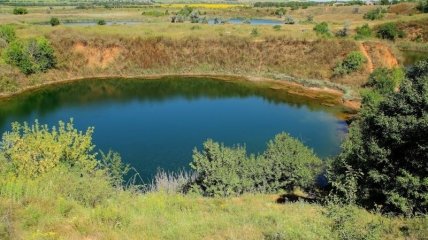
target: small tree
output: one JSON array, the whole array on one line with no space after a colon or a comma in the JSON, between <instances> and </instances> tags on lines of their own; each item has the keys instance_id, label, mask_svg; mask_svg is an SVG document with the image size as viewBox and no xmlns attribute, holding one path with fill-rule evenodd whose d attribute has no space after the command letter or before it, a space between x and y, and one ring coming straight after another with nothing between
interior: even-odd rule
<instances>
[{"instance_id":1,"label":"small tree","mask_svg":"<svg viewBox=\"0 0 428 240\"><path fill-rule=\"evenodd\" d=\"M13 9L13 14L18 15L23 15L28 13L28 10L25 8L19 7L17 7Z\"/></svg>"},{"instance_id":2,"label":"small tree","mask_svg":"<svg viewBox=\"0 0 428 240\"><path fill-rule=\"evenodd\" d=\"M404 79L405 75L404 71L400 68L389 69L387 68L377 68L372 72L370 76L367 84L383 95L386 95L392 93L397 90L399 86Z\"/></svg>"},{"instance_id":3,"label":"small tree","mask_svg":"<svg viewBox=\"0 0 428 240\"><path fill-rule=\"evenodd\" d=\"M355 71L360 69L367 60L363 54L361 52L357 51L352 51L352 52L348 54L344 60L338 64L336 66L333 71L335 76L336 75L341 75L348 74Z\"/></svg>"},{"instance_id":4,"label":"small tree","mask_svg":"<svg viewBox=\"0 0 428 240\"><path fill-rule=\"evenodd\" d=\"M399 29L395 23L388 23L380 25L377 31L377 37L394 41L396 38L400 37L400 38L404 36L404 32Z\"/></svg>"},{"instance_id":5,"label":"small tree","mask_svg":"<svg viewBox=\"0 0 428 240\"><path fill-rule=\"evenodd\" d=\"M106 25L106 21L102 19L101 19L97 21L97 24L100 25Z\"/></svg>"},{"instance_id":6,"label":"small tree","mask_svg":"<svg viewBox=\"0 0 428 240\"><path fill-rule=\"evenodd\" d=\"M364 14L363 18L365 19L372 20L378 20L383 18L384 17L384 13L387 12L382 8L381 7L371 10Z\"/></svg>"},{"instance_id":7,"label":"small tree","mask_svg":"<svg viewBox=\"0 0 428 240\"><path fill-rule=\"evenodd\" d=\"M322 36L327 37L331 36L330 29L329 31L328 23L326 22L323 22L316 24L313 29L317 34L318 35Z\"/></svg>"},{"instance_id":8,"label":"small tree","mask_svg":"<svg viewBox=\"0 0 428 240\"><path fill-rule=\"evenodd\" d=\"M368 24L363 24L365 25L356 28L356 34L355 39L358 40L371 37L372 35L372 31L369 26Z\"/></svg>"},{"instance_id":9,"label":"small tree","mask_svg":"<svg viewBox=\"0 0 428 240\"><path fill-rule=\"evenodd\" d=\"M50 19L50 22L51 26L55 26L60 25L60 22L58 18L54 17Z\"/></svg>"}]
</instances>

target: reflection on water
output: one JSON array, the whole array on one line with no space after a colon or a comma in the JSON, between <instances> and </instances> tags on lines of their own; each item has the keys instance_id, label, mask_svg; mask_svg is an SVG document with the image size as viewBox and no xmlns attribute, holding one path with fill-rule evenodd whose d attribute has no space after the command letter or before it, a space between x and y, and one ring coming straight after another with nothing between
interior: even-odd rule
<instances>
[{"instance_id":1,"label":"reflection on water","mask_svg":"<svg viewBox=\"0 0 428 240\"><path fill-rule=\"evenodd\" d=\"M261 152L265 147L266 141L283 130L298 138L311 147L322 157L337 154L342 139L347 130L346 122L335 117L341 113L341 109L323 106L322 101L316 101L272 89L268 85L215 80L203 78L175 78L169 77L157 80L129 80L121 79L87 80L56 86L51 86L7 100L0 101L0 128L2 132L8 130L12 121L32 121L37 118L41 123L54 124L58 121L73 118L77 128L84 130L89 126L95 126L94 141L98 148L105 150L112 149L120 152L124 160L136 168L146 180L150 178L158 168L173 170L187 168L194 147L200 147L202 142L208 138L223 142L229 145L238 143L245 144L250 152Z\"/></svg>"}]
</instances>

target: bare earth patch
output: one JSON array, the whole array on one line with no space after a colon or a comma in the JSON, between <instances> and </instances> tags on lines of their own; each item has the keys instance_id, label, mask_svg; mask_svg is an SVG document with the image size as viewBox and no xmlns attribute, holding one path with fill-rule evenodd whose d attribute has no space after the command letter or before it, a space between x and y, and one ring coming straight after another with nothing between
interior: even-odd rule
<instances>
[{"instance_id":1,"label":"bare earth patch","mask_svg":"<svg viewBox=\"0 0 428 240\"><path fill-rule=\"evenodd\" d=\"M122 51L121 47L114 46L99 48L89 46L83 43L79 42L80 43L76 43L73 47L73 51L81 55L85 58L87 63L89 67L95 68L99 67L100 68L105 68L110 64L119 56Z\"/></svg>"}]
</instances>

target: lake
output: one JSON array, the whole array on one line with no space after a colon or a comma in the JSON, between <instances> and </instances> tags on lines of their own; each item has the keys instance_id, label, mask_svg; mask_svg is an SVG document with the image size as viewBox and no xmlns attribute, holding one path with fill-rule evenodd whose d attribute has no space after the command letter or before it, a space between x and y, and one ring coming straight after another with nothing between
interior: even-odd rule
<instances>
[{"instance_id":1,"label":"lake","mask_svg":"<svg viewBox=\"0 0 428 240\"><path fill-rule=\"evenodd\" d=\"M287 93L283 90L274 89L266 84L241 81L229 81L206 78L166 77L159 79L111 79L81 80L70 83L46 87L0 101L0 132L8 131L13 121L32 122L37 118L40 123L52 125L61 120L66 121L73 117L76 128L83 130L90 126L95 126L94 141L98 148L107 151L111 149L120 153L124 162L129 163L139 171L145 181L151 178L159 168L169 171L187 169L192 156L192 151L195 147L199 148L206 139L210 138L228 145L245 144L249 152L256 153L264 151L267 141L282 131L286 132L299 139L314 150L321 157L333 156L339 152L341 142L347 131L347 123L339 117L344 111L339 107L327 107L319 99L315 100Z\"/></svg>"}]
</instances>

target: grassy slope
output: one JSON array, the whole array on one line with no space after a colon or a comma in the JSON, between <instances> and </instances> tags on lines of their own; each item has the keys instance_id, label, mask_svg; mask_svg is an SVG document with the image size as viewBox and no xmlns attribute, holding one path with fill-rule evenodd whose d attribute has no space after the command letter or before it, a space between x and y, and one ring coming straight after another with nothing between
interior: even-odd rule
<instances>
[{"instance_id":1,"label":"grassy slope","mask_svg":"<svg viewBox=\"0 0 428 240\"><path fill-rule=\"evenodd\" d=\"M152 193L140 196L136 196L125 192L120 192L96 207L85 207L76 202L59 197L55 198L36 197L21 203L13 203L8 199L0 198L0 215L2 222L3 237L7 239L7 231L10 231L12 238L23 239L182 239L261 239L276 236L281 236L285 239L334 239L336 234L331 231L331 220L322 213L326 211L322 206L302 203L293 203L279 204L275 203L276 196L264 195L248 195L236 198L211 199L207 198L174 194ZM381 233L382 239L421 239L426 233L427 219L406 219L381 217L355 208L357 221L350 223L355 230L371 222L381 223L383 229Z\"/></svg>"}]
</instances>

